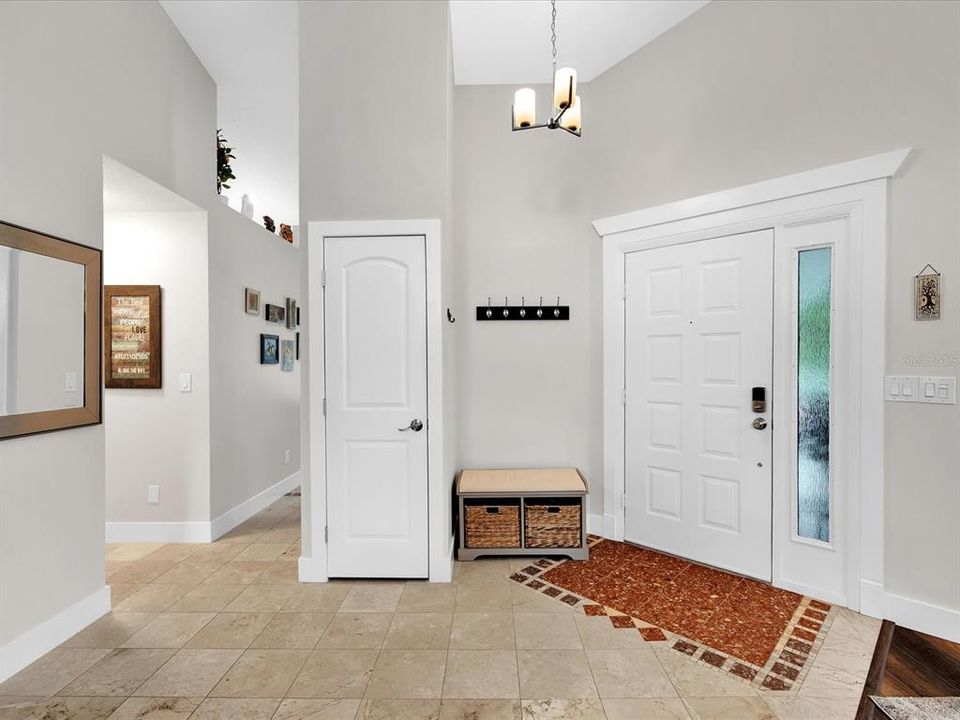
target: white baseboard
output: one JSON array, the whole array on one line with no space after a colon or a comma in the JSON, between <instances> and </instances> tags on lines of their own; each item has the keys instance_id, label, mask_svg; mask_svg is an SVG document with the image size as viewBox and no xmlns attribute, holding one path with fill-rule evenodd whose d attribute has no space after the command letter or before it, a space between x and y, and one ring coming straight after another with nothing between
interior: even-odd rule
<instances>
[{"instance_id":1,"label":"white baseboard","mask_svg":"<svg viewBox=\"0 0 960 720\"><path fill-rule=\"evenodd\" d=\"M211 539L211 523L198 521L196 522L107 522L105 532L107 543L209 543Z\"/></svg>"},{"instance_id":2,"label":"white baseboard","mask_svg":"<svg viewBox=\"0 0 960 720\"><path fill-rule=\"evenodd\" d=\"M105 586L62 611L53 617L29 630L0 648L0 682L4 681L90 624L110 611L111 605L110 586Z\"/></svg>"},{"instance_id":3,"label":"white baseboard","mask_svg":"<svg viewBox=\"0 0 960 720\"><path fill-rule=\"evenodd\" d=\"M300 485L302 472L298 471L229 510L210 522L106 522L105 534L107 543L128 543L132 542L155 543L209 543L221 536L262 510L276 500Z\"/></svg>"},{"instance_id":4,"label":"white baseboard","mask_svg":"<svg viewBox=\"0 0 960 720\"><path fill-rule=\"evenodd\" d=\"M604 518L602 514L594 513L589 513L587 516L587 532L596 535L604 536Z\"/></svg>"},{"instance_id":5,"label":"white baseboard","mask_svg":"<svg viewBox=\"0 0 960 720\"><path fill-rule=\"evenodd\" d=\"M861 612L870 616L892 620L897 624L907 628L942 638L954 642L960 642L960 611L940 606L888 592L879 583L863 580L861 584Z\"/></svg>"},{"instance_id":6,"label":"white baseboard","mask_svg":"<svg viewBox=\"0 0 960 720\"><path fill-rule=\"evenodd\" d=\"M239 525L300 485L302 480L301 470L294 473L224 513L213 520L211 524L211 539L215 540Z\"/></svg>"}]
</instances>

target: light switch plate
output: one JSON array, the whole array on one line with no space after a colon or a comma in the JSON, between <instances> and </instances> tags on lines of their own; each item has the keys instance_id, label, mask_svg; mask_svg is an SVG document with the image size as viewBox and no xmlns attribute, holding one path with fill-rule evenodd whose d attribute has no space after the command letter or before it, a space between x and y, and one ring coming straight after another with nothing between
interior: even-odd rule
<instances>
[{"instance_id":1,"label":"light switch plate","mask_svg":"<svg viewBox=\"0 0 960 720\"><path fill-rule=\"evenodd\" d=\"M66 372L64 376L64 392L76 392L77 388L77 372Z\"/></svg>"},{"instance_id":2,"label":"light switch plate","mask_svg":"<svg viewBox=\"0 0 960 720\"><path fill-rule=\"evenodd\" d=\"M895 402L918 402L919 386L919 378L915 376L887 376L885 379L885 385L884 394L885 400Z\"/></svg>"},{"instance_id":3,"label":"light switch plate","mask_svg":"<svg viewBox=\"0 0 960 720\"><path fill-rule=\"evenodd\" d=\"M940 404L956 404L956 377L939 377L925 376L919 378L920 396L920 401L925 403Z\"/></svg>"},{"instance_id":4,"label":"light switch plate","mask_svg":"<svg viewBox=\"0 0 960 720\"><path fill-rule=\"evenodd\" d=\"M147 485L147 500L148 504L159 504L159 485Z\"/></svg>"},{"instance_id":5,"label":"light switch plate","mask_svg":"<svg viewBox=\"0 0 960 720\"><path fill-rule=\"evenodd\" d=\"M192 392L192 375L189 373L181 373L179 376L179 388L180 392L184 393L188 393Z\"/></svg>"}]
</instances>

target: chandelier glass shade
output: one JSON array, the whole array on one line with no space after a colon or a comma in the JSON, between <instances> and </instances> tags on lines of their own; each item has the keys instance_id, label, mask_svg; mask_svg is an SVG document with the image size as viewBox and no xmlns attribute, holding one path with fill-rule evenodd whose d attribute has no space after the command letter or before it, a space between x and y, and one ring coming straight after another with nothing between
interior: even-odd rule
<instances>
[{"instance_id":1,"label":"chandelier glass shade","mask_svg":"<svg viewBox=\"0 0 960 720\"><path fill-rule=\"evenodd\" d=\"M551 39L553 58L553 110L548 121L538 124L536 120L536 91L532 88L522 88L515 91L512 109L512 131L540 128L561 129L579 137L581 133L582 101L577 94L577 71L569 66L557 69L556 8L556 0L551 0L552 11L551 28Z\"/></svg>"}]
</instances>

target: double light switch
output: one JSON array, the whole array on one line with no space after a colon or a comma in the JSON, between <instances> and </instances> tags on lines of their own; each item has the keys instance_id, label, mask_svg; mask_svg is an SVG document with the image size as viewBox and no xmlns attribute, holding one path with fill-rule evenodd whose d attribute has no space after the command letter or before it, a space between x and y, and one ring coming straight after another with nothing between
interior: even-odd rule
<instances>
[{"instance_id":1,"label":"double light switch","mask_svg":"<svg viewBox=\"0 0 960 720\"><path fill-rule=\"evenodd\" d=\"M956 404L956 377L902 376L886 376L885 381L885 400L896 402L911 402L941 404Z\"/></svg>"}]
</instances>

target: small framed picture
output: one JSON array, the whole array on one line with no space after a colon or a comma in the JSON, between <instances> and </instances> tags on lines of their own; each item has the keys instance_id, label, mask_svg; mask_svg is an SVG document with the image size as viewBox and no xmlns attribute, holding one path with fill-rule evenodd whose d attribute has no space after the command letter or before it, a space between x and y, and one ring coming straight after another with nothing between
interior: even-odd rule
<instances>
[{"instance_id":1,"label":"small framed picture","mask_svg":"<svg viewBox=\"0 0 960 720\"><path fill-rule=\"evenodd\" d=\"M260 363L267 365L279 363L279 336L268 334L260 334Z\"/></svg>"},{"instance_id":2,"label":"small framed picture","mask_svg":"<svg viewBox=\"0 0 960 720\"><path fill-rule=\"evenodd\" d=\"M265 314L267 322L282 323L285 319L285 311L284 307L270 304L265 304Z\"/></svg>"},{"instance_id":3,"label":"small framed picture","mask_svg":"<svg viewBox=\"0 0 960 720\"><path fill-rule=\"evenodd\" d=\"M941 318L941 274L928 264L915 278L915 319L920 320L936 320Z\"/></svg>"},{"instance_id":4,"label":"small framed picture","mask_svg":"<svg viewBox=\"0 0 960 720\"><path fill-rule=\"evenodd\" d=\"M295 356L296 360L300 360L300 334L301 333L297 332L295 338L295 342L296 346L295 351Z\"/></svg>"},{"instance_id":5,"label":"small framed picture","mask_svg":"<svg viewBox=\"0 0 960 720\"><path fill-rule=\"evenodd\" d=\"M286 305L285 309L286 319L286 327L289 329L294 329L297 324L297 319L298 309L296 301L291 298L286 298Z\"/></svg>"},{"instance_id":6,"label":"small framed picture","mask_svg":"<svg viewBox=\"0 0 960 720\"><path fill-rule=\"evenodd\" d=\"M296 324L298 328L301 324L300 319L300 308L301 307L297 306L296 311Z\"/></svg>"},{"instance_id":7,"label":"small framed picture","mask_svg":"<svg viewBox=\"0 0 960 720\"><path fill-rule=\"evenodd\" d=\"M245 288L245 313L253 315L260 315L260 292L251 288Z\"/></svg>"},{"instance_id":8,"label":"small framed picture","mask_svg":"<svg viewBox=\"0 0 960 720\"><path fill-rule=\"evenodd\" d=\"M283 340L281 343L281 370L285 372L289 372L293 370L294 366L295 344L294 340Z\"/></svg>"}]
</instances>

